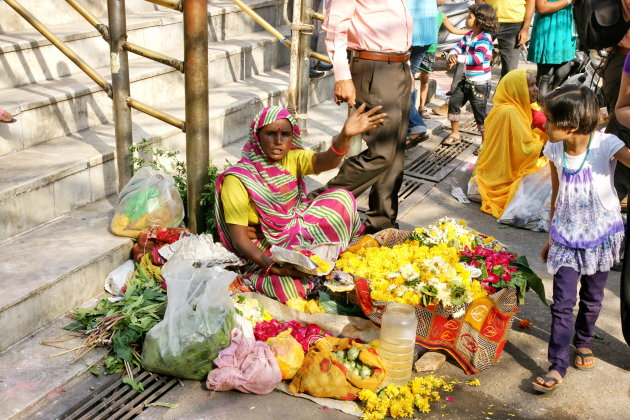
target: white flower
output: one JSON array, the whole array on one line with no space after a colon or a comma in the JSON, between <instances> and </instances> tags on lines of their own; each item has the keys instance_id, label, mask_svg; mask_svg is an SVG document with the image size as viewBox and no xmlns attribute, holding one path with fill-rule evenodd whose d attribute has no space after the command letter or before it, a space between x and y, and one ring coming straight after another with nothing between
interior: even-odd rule
<instances>
[{"instance_id":1,"label":"white flower","mask_svg":"<svg viewBox=\"0 0 630 420\"><path fill-rule=\"evenodd\" d=\"M467 264L463 264L465 269L469 271L470 272L471 278L477 278L481 276L482 275L482 271L478 268Z\"/></svg>"},{"instance_id":2,"label":"white flower","mask_svg":"<svg viewBox=\"0 0 630 420\"><path fill-rule=\"evenodd\" d=\"M461 318L465 313L465 308L461 307L463 308L461 308L455 312L454 312L452 316L455 318Z\"/></svg>"},{"instance_id":3,"label":"white flower","mask_svg":"<svg viewBox=\"0 0 630 420\"><path fill-rule=\"evenodd\" d=\"M417 280L420 277L418 271L417 273L413 265L411 264L407 264L401 267L400 266L399 272L402 277L406 279L405 280L409 282Z\"/></svg>"}]
</instances>

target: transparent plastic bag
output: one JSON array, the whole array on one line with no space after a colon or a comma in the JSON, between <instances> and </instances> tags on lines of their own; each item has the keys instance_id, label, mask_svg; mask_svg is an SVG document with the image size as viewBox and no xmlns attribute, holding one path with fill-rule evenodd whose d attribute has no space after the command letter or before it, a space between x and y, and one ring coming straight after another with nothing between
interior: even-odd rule
<instances>
[{"instance_id":1,"label":"transparent plastic bag","mask_svg":"<svg viewBox=\"0 0 630 420\"><path fill-rule=\"evenodd\" d=\"M551 200L551 190L550 165L547 164L535 173L523 177L517 190L514 196L505 209L498 222L535 231L547 232L549 229L549 223Z\"/></svg>"},{"instance_id":2,"label":"transparent plastic bag","mask_svg":"<svg viewBox=\"0 0 630 420\"><path fill-rule=\"evenodd\" d=\"M151 227L178 227L184 218L184 206L172 176L156 170L150 167L142 167L125 186L121 192L111 224L111 231L116 235L137 238L141 231Z\"/></svg>"},{"instance_id":3,"label":"transparent plastic bag","mask_svg":"<svg viewBox=\"0 0 630 420\"><path fill-rule=\"evenodd\" d=\"M234 323L234 304L228 293L228 287L237 274L218 267L195 267L188 262L184 261L164 269L163 274L168 286L168 303L164 319L149 331L145 339L141 358L143 367L148 371L197 380L205 378L208 372L213 369L213 361L222 350L230 345L230 338Z\"/></svg>"}]
</instances>

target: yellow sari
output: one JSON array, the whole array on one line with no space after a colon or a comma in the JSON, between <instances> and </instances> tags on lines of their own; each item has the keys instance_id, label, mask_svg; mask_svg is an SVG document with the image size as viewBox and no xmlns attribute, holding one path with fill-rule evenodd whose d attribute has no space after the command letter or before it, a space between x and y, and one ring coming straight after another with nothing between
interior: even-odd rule
<instances>
[{"instance_id":1,"label":"yellow sari","mask_svg":"<svg viewBox=\"0 0 630 420\"><path fill-rule=\"evenodd\" d=\"M543 132L537 129L532 130L532 106L529 95L526 69L517 69L504 76L498 84L493 100L494 106L485 121L485 133L474 175L482 201L481 210L499 219L516 192L523 177L536 172L547 164L547 159L540 155L547 137Z\"/></svg>"}]
</instances>

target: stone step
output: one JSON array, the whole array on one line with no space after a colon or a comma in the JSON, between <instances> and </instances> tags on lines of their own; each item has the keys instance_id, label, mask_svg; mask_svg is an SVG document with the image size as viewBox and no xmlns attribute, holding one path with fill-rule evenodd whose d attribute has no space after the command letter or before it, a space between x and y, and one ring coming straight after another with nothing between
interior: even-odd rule
<instances>
[{"instance_id":1,"label":"stone step","mask_svg":"<svg viewBox=\"0 0 630 420\"><path fill-rule=\"evenodd\" d=\"M113 124L106 123L66 136L62 136L44 143L0 157L0 213L0 242L31 229L54 218L59 217L78 207L110 195L115 191L115 140ZM210 148L214 151L245 136L247 127L258 110L269 104L285 104L288 81L288 66L212 89L209 94L210 110ZM146 115L138 113L133 115L133 136L135 143L145 139L152 142L163 141L164 145L175 150L183 150L185 146L185 134L178 129ZM334 81L331 74L312 82L309 97L310 103L314 105L330 98L332 94ZM175 103L162 107L165 111L184 118L184 103ZM10 127L17 124L2 124Z\"/></svg>"},{"instance_id":2,"label":"stone step","mask_svg":"<svg viewBox=\"0 0 630 420\"><path fill-rule=\"evenodd\" d=\"M111 270L124 262L129 256L131 240L110 235L108 228L116 199L114 194L106 198L70 213L51 223L26 234L0 244L0 252L9 256L0 263L0 293L2 300L0 310L0 378L0 405L3 409L0 418L30 419L35 418L56 418L45 415L57 410L63 412L56 404L72 404L66 400L57 401L57 397L79 381L87 394L91 385L98 387L98 378L78 377L105 354L101 349L96 349L74 363L74 352L52 357L65 350L40 344L44 342L69 349L81 345L81 340L76 338L66 342L50 342L66 336L65 326L70 320L63 315L78 306L91 307L97 302L91 297L101 295L105 277ZM339 132L346 117L345 109L337 107L331 100L309 109L309 133L303 137L305 147L313 148ZM244 139L214 150L212 156L216 162L237 162ZM331 171L306 178L308 191L322 186L336 171ZM241 127L241 132L245 132L248 126ZM6 349L11 340L15 343ZM79 295L87 296L80 301Z\"/></svg>"},{"instance_id":3,"label":"stone step","mask_svg":"<svg viewBox=\"0 0 630 420\"><path fill-rule=\"evenodd\" d=\"M24 30L2 33L0 23L0 89L10 88L43 81L64 78L81 71L41 34L32 28ZM141 14L130 13L126 16L128 41L164 54L175 54L175 58L183 59L183 14L178 11L162 9L145 11ZM88 22L83 20L78 22L50 26L51 32L65 42L67 46L94 68L106 67L104 74L109 74L109 45ZM230 2L214 2L208 5L209 42L214 42L233 38L248 33L262 30L262 28ZM281 25L282 9L277 0L245 0L247 4L268 21L275 26ZM106 11L99 20L103 23L108 24Z\"/></svg>"},{"instance_id":4,"label":"stone step","mask_svg":"<svg viewBox=\"0 0 630 420\"><path fill-rule=\"evenodd\" d=\"M0 155L25 149L58 137L77 132L112 121L112 101L99 86L85 75L81 73L66 78L36 83L21 87L0 90L0 98L9 98L3 106L16 117L17 122L0 126ZM267 33L242 35L230 40L209 43L209 87L213 88L287 65L289 61L289 50ZM183 110L184 98L184 76L179 71L141 57L134 57L130 62L131 97L159 108L166 103L167 107L180 106ZM101 75L110 81L109 65L98 69ZM182 58L182 50L174 51L175 58ZM184 120L183 113L174 115ZM211 103L217 102L211 97Z\"/></svg>"},{"instance_id":5,"label":"stone step","mask_svg":"<svg viewBox=\"0 0 630 420\"><path fill-rule=\"evenodd\" d=\"M18 0L23 7L47 26L54 26L86 22L65 0ZM30 24L25 20L6 3L0 2L0 34L8 34L23 31L33 30ZM231 19L226 15L232 13L242 14L239 8L230 0L208 0L208 10L211 17L223 15L219 20L212 19L212 23L217 23L222 19L227 23ZM125 0L126 14L143 14L150 15L156 12L167 12L181 13L164 7L158 6L145 0ZM81 0L79 3L104 23L107 23L107 0ZM215 27L215 32L209 35L223 35L220 29L235 30L245 32L252 24L251 18L244 19L241 15L242 21L230 24L230 28L222 27ZM284 2L273 0L243 0L247 5L264 4L282 6Z\"/></svg>"}]
</instances>

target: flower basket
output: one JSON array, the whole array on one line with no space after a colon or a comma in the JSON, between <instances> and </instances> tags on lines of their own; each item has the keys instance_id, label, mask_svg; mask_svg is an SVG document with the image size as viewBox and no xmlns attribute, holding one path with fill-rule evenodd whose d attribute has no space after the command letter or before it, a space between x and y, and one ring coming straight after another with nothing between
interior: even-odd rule
<instances>
[{"instance_id":1,"label":"flower basket","mask_svg":"<svg viewBox=\"0 0 630 420\"><path fill-rule=\"evenodd\" d=\"M477 299L466 306L465 314L459 319L451 317L451 313L439 305L427 307L414 306L418 322L416 334L416 342L424 347L433 350L444 350L454 357L467 374L473 374L493 366L498 360L507 341L507 335L513 321L513 317L518 310L516 289L506 288L484 298ZM367 279L359 278L356 282L355 294L362 311L374 322L380 326L382 315L390 302L372 300Z\"/></svg>"},{"instance_id":2,"label":"flower basket","mask_svg":"<svg viewBox=\"0 0 630 420\"><path fill-rule=\"evenodd\" d=\"M412 254L416 261L426 261L425 265L413 266L429 271L421 271L426 277L445 276L455 279L460 279L461 270L477 270L471 265L462 266L462 261L484 264L477 271L479 276L483 269L484 278L493 280L492 285L479 293L480 283L468 281L466 288L467 299L455 298L461 289L462 280L455 281L451 296L453 304L442 305L443 294L435 298L426 299L426 291L422 288L422 298L414 298L416 293L413 284L427 284L415 280L414 273L407 269L409 264L398 266L389 262L397 257L388 252L382 257L363 249L347 250L367 258L376 258L376 270L398 269L388 274L389 278L397 278L397 283L392 282L391 287L383 288L384 276L380 275L378 292L373 291L367 278L371 276L371 271L366 275L350 274L354 268L343 275L354 275L355 288L346 294L345 300L356 302L370 319L378 325L391 299L380 299L394 293L415 307L418 324L416 335L418 344L433 350L443 349L455 358L467 374L472 374L493 366L498 360L507 341L507 334L511 327L514 315L518 310L518 304L523 302L525 275L534 285L536 277L526 265L522 265L510 254L497 247L498 251L480 247L470 251L461 251L461 259L454 263L453 249L461 250L450 245L446 253L442 254L447 242L440 242L440 236L455 225L452 219L441 219L438 223L419 232L426 232L427 243L433 240L430 251L421 251L419 256L410 253L409 249L401 248L401 258L408 260ZM380 232L373 236L379 243L380 247L392 248L405 242L410 238L417 240L417 231L398 231L394 229ZM459 228L453 236L460 234L469 241L474 233L474 241L482 240L489 244L492 240L467 228ZM346 262L338 267L357 267L355 263ZM426 254L425 259L416 260L422 253ZM506 284L511 275L514 285ZM428 236L440 228L436 237ZM516 264L522 272L514 273ZM381 264L377 258L386 258ZM438 260L442 261L441 265L435 265ZM498 264L496 273L493 269ZM445 255L443 259L437 255ZM366 244L368 248L374 245Z\"/></svg>"}]
</instances>

